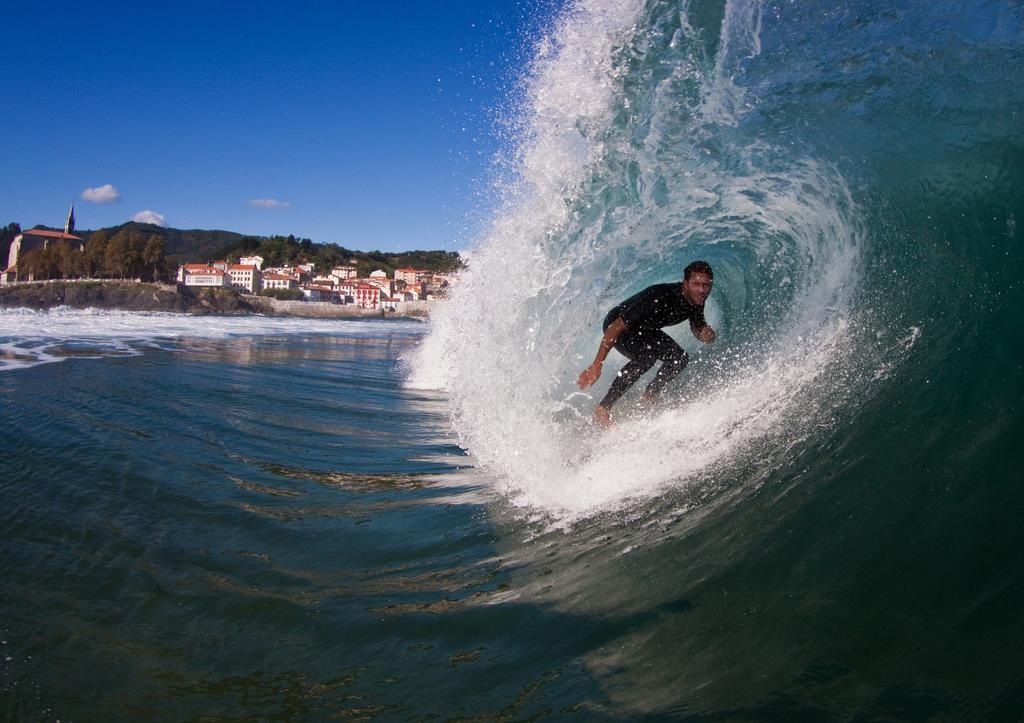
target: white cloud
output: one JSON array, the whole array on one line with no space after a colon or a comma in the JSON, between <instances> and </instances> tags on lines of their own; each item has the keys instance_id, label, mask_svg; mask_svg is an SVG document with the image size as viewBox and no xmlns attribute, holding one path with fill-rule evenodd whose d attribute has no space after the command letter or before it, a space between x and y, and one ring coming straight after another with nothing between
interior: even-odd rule
<instances>
[{"instance_id":1,"label":"white cloud","mask_svg":"<svg viewBox=\"0 0 1024 723\"><path fill-rule=\"evenodd\" d=\"M135 222L151 224L163 227L166 227L166 220L164 215L150 210L144 210L135 214L131 220Z\"/></svg>"},{"instance_id":2,"label":"white cloud","mask_svg":"<svg viewBox=\"0 0 1024 723\"><path fill-rule=\"evenodd\" d=\"M120 200L120 195L117 189L110 183L97 187L84 189L81 194L82 199L90 202L102 204L114 202Z\"/></svg>"},{"instance_id":3,"label":"white cloud","mask_svg":"<svg viewBox=\"0 0 1024 723\"><path fill-rule=\"evenodd\" d=\"M264 198L262 199L256 198L248 200L248 205L259 208L276 209L289 208L292 204L287 201L282 201L271 198Z\"/></svg>"}]
</instances>

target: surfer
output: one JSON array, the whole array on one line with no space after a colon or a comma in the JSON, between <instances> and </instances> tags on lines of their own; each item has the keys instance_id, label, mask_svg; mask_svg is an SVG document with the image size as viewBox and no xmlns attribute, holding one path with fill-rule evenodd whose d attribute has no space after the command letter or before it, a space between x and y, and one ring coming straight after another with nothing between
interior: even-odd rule
<instances>
[{"instance_id":1,"label":"surfer","mask_svg":"<svg viewBox=\"0 0 1024 723\"><path fill-rule=\"evenodd\" d=\"M593 422L604 429L612 425L610 408L634 383L658 361L662 362L654 378L645 389L642 399L649 401L655 398L667 382L680 373L688 363L688 355L662 328L689 320L692 334L703 343L713 343L716 334L704 319L704 305L712 289L713 273L709 264L703 261L694 261L684 268L682 282L657 284L646 288L612 308L605 317L603 324L604 333L595 360L579 375L578 385L582 390L590 387L600 377L603 361L613 347L630 360L618 373L607 393L593 413Z\"/></svg>"}]
</instances>

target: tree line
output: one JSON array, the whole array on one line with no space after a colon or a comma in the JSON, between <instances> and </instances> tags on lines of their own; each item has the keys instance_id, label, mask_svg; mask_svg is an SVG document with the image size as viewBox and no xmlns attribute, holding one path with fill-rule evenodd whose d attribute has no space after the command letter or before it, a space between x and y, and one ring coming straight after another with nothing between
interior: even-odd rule
<instances>
[{"instance_id":1,"label":"tree line","mask_svg":"<svg viewBox=\"0 0 1024 723\"><path fill-rule=\"evenodd\" d=\"M138 279L145 281L165 281L168 275L165 240L159 233L146 234L136 229L123 228L112 233L102 229L90 234L83 253L64 242L50 244L45 248L34 249L18 256L18 275L24 278L30 274L34 280L65 278L105 278Z\"/></svg>"},{"instance_id":2,"label":"tree line","mask_svg":"<svg viewBox=\"0 0 1024 723\"><path fill-rule=\"evenodd\" d=\"M317 272L326 273L338 266L356 264L359 277L365 277L375 270L382 269L391 277L396 268L413 267L443 273L458 271L464 266L458 253L442 251L414 251L391 253L376 251L365 252L350 250L336 244L313 243L309 238L297 238L293 235L284 236L276 235L268 237L246 237L239 242L222 248L214 258L225 259L256 255L261 256L265 267L276 267L299 263L313 263Z\"/></svg>"}]
</instances>

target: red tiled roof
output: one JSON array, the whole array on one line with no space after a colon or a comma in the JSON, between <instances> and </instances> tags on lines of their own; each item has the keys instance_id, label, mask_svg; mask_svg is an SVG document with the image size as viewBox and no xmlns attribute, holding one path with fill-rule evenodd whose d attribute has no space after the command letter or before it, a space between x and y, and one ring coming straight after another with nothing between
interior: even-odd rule
<instances>
[{"instance_id":1,"label":"red tiled roof","mask_svg":"<svg viewBox=\"0 0 1024 723\"><path fill-rule=\"evenodd\" d=\"M71 240L81 241L84 240L80 237L60 231L54 231L43 229L32 229L22 232L22 235L32 235Z\"/></svg>"},{"instance_id":2,"label":"red tiled roof","mask_svg":"<svg viewBox=\"0 0 1024 723\"><path fill-rule=\"evenodd\" d=\"M256 269L255 265L229 264L228 267L229 270L240 271L255 271Z\"/></svg>"}]
</instances>

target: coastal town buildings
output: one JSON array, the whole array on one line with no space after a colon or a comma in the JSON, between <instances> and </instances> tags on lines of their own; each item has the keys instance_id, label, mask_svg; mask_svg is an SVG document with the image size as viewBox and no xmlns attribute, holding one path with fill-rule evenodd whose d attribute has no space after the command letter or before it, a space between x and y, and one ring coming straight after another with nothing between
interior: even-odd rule
<instances>
[{"instance_id":1,"label":"coastal town buildings","mask_svg":"<svg viewBox=\"0 0 1024 723\"><path fill-rule=\"evenodd\" d=\"M266 290L299 290L304 301L358 306L367 309L401 310L401 305L445 298L450 278L427 270L410 267L397 269L391 274L380 267L361 279L358 274L359 264L355 258L331 267L330 273L316 273L315 263L299 259L278 267L264 267L265 257L254 254L235 259L184 263L178 267L176 277L179 284L190 287L232 288L244 294L258 294ZM71 204L63 232L40 227L21 232L11 240L6 267L0 273L0 285L34 280L28 273L18 273L18 262L26 253L63 243L80 253L85 251L86 239L75 234L74 204ZM78 278L83 267L90 273L104 273L104 246L98 241L98 253L85 258L80 265L75 258L69 261L64 248L60 247L61 275L66 267L72 271L67 278ZM51 268L58 257L47 253L45 257L47 280L56 273ZM299 294L268 294L281 300L298 298ZM148 273L159 281L166 278L162 268ZM25 271L38 267L30 258L25 261ZM119 272L123 278L133 273L122 268ZM135 236L131 240L134 244L141 237Z\"/></svg>"},{"instance_id":2,"label":"coastal town buildings","mask_svg":"<svg viewBox=\"0 0 1024 723\"><path fill-rule=\"evenodd\" d=\"M269 267L263 271L264 275L269 273L289 276L293 278L297 285L307 284L312 282L313 276L313 264L299 264L295 265L288 265L277 267Z\"/></svg>"},{"instance_id":3,"label":"coastal town buildings","mask_svg":"<svg viewBox=\"0 0 1024 723\"><path fill-rule=\"evenodd\" d=\"M242 257L237 264L224 261L185 264L178 269L178 282L191 286L232 287L242 292L253 294L266 290L279 290L296 289L301 291L304 301L355 305L362 308L398 311L404 303L444 299L452 278L421 269L398 269L391 279L383 269L374 270L367 278L357 278L355 265L334 266L329 275L314 275L314 264L300 263L277 267L260 268L264 260L257 256Z\"/></svg>"}]
</instances>

